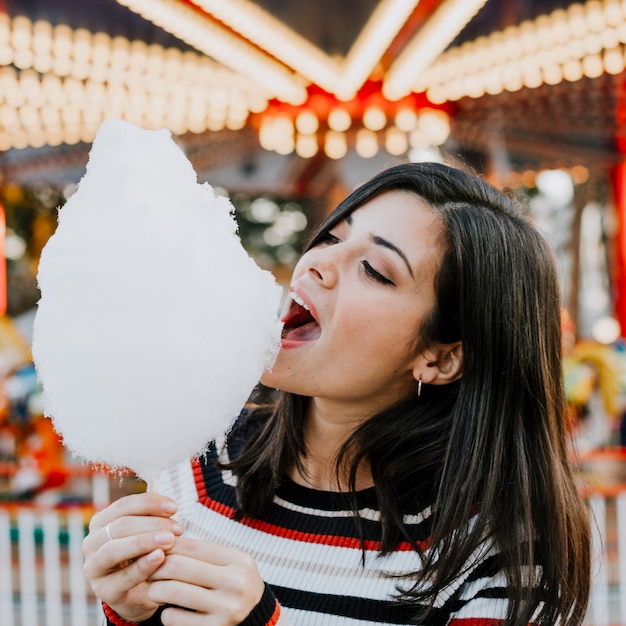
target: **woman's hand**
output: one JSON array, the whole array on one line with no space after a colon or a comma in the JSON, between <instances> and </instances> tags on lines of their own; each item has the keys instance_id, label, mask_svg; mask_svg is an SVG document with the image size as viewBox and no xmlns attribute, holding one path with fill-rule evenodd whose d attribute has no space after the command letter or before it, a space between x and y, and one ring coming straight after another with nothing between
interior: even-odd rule
<instances>
[{"instance_id":1,"label":"woman's hand","mask_svg":"<svg viewBox=\"0 0 626 626\"><path fill-rule=\"evenodd\" d=\"M241 623L261 600L265 587L253 558L241 550L212 543L182 537L177 539L173 548L168 551L164 563L150 578L152 582L146 594L154 605L176 605L165 609L161 615L162 623L167 626L234 626Z\"/></svg>"},{"instance_id":2,"label":"woman's hand","mask_svg":"<svg viewBox=\"0 0 626 626\"><path fill-rule=\"evenodd\" d=\"M149 598L148 592L150 585L148 578L165 562L165 552L173 546L177 537L183 533L182 525L170 518L176 510L176 503L170 499L155 493L145 493L122 498L96 514L90 522L89 531L83 542L84 572L95 594L106 603L121 617L127 621L136 622L148 619L158 608L159 603Z\"/></svg>"}]
</instances>

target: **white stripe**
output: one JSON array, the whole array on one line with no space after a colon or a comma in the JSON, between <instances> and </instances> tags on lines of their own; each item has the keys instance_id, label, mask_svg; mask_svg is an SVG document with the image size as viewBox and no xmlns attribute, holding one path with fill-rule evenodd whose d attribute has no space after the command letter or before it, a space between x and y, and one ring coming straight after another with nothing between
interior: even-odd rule
<instances>
[{"instance_id":1,"label":"white stripe","mask_svg":"<svg viewBox=\"0 0 626 626\"><path fill-rule=\"evenodd\" d=\"M483 619L497 619L504 620L508 611L509 603L507 599L489 598L479 598L469 602L451 617L458 619L478 618Z\"/></svg>"},{"instance_id":2,"label":"white stripe","mask_svg":"<svg viewBox=\"0 0 626 626\"><path fill-rule=\"evenodd\" d=\"M419 557L413 552L397 552L379 559L377 553L367 553L365 567L361 563L362 554L360 549L314 544L272 535L235 522L198 504L186 524L188 536L238 547L247 546L249 552L255 559L264 580L270 584L319 593L346 595L376 599L388 599L394 592L398 580L384 576L383 572L397 574L411 572L419 567Z\"/></svg>"},{"instance_id":3,"label":"white stripe","mask_svg":"<svg viewBox=\"0 0 626 626\"><path fill-rule=\"evenodd\" d=\"M354 514L351 509L332 511L327 511L299 505L289 502L277 496L275 496L274 502L285 509L311 516L327 518L352 518ZM428 507L421 512L415 515L403 515L403 522L408 525L418 525L431 516L431 509ZM380 521L380 512L370 508L363 508L359 510L359 515L364 519L376 522Z\"/></svg>"}]
</instances>

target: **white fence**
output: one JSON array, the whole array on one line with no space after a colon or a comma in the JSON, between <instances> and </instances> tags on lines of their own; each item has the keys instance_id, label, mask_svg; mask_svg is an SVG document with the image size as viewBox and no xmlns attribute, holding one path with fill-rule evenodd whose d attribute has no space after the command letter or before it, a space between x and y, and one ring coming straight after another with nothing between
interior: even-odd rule
<instances>
[{"instance_id":1,"label":"white fence","mask_svg":"<svg viewBox=\"0 0 626 626\"><path fill-rule=\"evenodd\" d=\"M11 505L3 508L0 503L0 626L99 626L103 619L101 607L85 580L82 568L82 544L91 511L79 508L60 510ZM593 522L593 588L586 623L590 626L626 626L626 487L612 491L602 490L590 494L588 500ZM95 483L94 498L102 503L107 497L105 483L100 476Z\"/></svg>"}]
</instances>

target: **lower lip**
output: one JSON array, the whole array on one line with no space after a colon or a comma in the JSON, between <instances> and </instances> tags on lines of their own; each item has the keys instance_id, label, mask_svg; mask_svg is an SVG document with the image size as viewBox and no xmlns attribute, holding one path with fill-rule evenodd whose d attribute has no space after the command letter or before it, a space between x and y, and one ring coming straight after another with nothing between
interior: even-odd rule
<instances>
[{"instance_id":1,"label":"lower lip","mask_svg":"<svg viewBox=\"0 0 626 626\"><path fill-rule=\"evenodd\" d=\"M315 342L313 341L298 341L282 338L281 341L281 349L292 349L305 346Z\"/></svg>"}]
</instances>

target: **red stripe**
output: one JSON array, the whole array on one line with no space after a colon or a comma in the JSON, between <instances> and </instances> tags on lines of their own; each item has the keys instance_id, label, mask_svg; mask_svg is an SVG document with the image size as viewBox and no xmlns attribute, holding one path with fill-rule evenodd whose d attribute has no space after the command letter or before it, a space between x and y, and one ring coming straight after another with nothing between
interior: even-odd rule
<instances>
[{"instance_id":1,"label":"red stripe","mask_svg":"<svg viewBox=\"0 0 626 626\"><path fill-rule=\"evenodd\" d=\"M494 619L490 617L465 617L457 618L453 617L448 623L448 626L501 626L505 623L503 619Z\"/></svg>"},{"instance_id":2,"label":"red stripe","mask_svg":"<svg viewBox=\"0 0 626 626\"><path fill-rule=\"evenodd\" d=\"M280 606L277 601L276 604L275 609L266 626L275 626L277 623L279 619L280 615Z\"/></svg>"},{"instance_id":3,"label":"red stripe","mask_svg":"<svg viewBox=\"0 0 626 626\"><path fill-rule=\"evenodd\" d=\"M302 542L356 549L362 549L362 543L358 538L330 535L323 535L291 530L252 518L243 518L240 523L256 530L275 536ZM192 463L193 471L199 500L203 505L221 515L230 518L234 517L235 509L210 498L206 491L202 469L199 460L195 459ZM364 545L365 550L379 552L381 548L381 541L365 540ZM407 542L401 542L395 550L400 551L413 551L412 545ZM428 545L424 542L418 542L420 549L427 549Z\"/></svg>"},{"instance_id":4,"label":"red stripe","mask_svg":"<svg viewBox=\"0 0 626 626\"><path fill-rule=\"evenodd\" d=\"M110 622L116 626L136 626L136 622L128 622L121 618L109 605L104 602L102 602L103 611L106 617Z\"/></svg>"}]
</instances>

